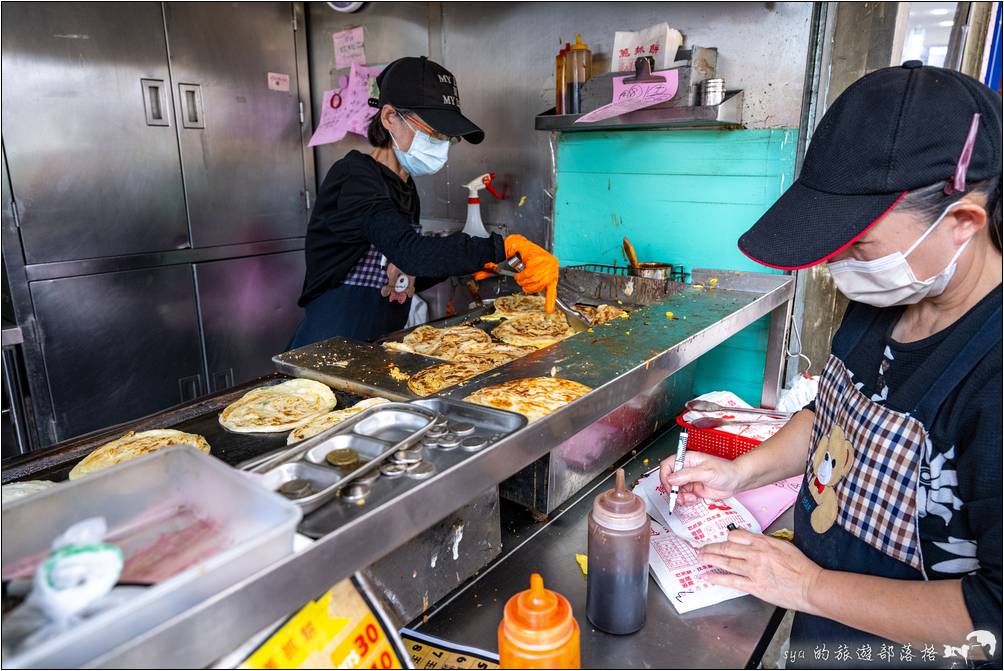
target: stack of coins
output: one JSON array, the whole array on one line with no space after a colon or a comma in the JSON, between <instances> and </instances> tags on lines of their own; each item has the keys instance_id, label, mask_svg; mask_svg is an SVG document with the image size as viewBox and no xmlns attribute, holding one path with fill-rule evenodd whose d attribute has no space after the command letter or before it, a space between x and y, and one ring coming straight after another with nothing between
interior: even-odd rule
<instances>
[{"instance_id":1,"label":"stack of coins","mask_svg":"<svg viewBox=\"0 0 1004 671\"><path fill-rule=\"evenodd\" d=\"M333 450L327 454L325 458L328 463L333 466L347 471L351 471L359 465L359 455L355 450L348 448L339 448Z\"/></svg>"}]
</instances>

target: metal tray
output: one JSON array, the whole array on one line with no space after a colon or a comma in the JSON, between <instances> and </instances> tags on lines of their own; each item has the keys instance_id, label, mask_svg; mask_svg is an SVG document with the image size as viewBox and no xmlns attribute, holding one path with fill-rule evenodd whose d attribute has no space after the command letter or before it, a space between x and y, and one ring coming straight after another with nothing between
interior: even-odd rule
<instances>
[{"instance_id":1,"label":"metal tray","mask_svg":"<svg viewBox=\"0 0 1004 671\"><path fill-rule=\"evenodd\" d=\"M436 471L435 478L474 457L527 425L527 419L523 416L515 413L447 398L426 398L407 405L433 413L440 418L434 423L448 428L460 424L468 424L472 430L464 436L483 440L483 446L473 450L465 449L458 446L445 448L436 444L436 440L428 436L421 441L422 460L432 464ZM417 487L427 486L428 482L415 480L406 476L393 478L381 476L370 484L370 492L364 501L348 501L340 497L334 498L305 517L298 531L308 536L318 538L349 522L363 512L386 505ZM416 510L414 514L423 514Z\"/></svg>"},{"instance_id":2,"label":"metal tray","mask_svg":"<svg viewBox=\"0 0 1004 671\"><path fill-rule=\"evenodd\" d=\"M4 658L4 667L78 668L119 645L124 644L292 553L294 532L302 514L293 504L263 489L241 473L190 446L174 446L5 505L2 513L4 533L2 557L4 568L47 552L53 539L75 523L93 517L104 517L109 527L108 539L124 548L135 547L137 555L157 549L148 541L169 536L180 513L209 524L211 539L226 539L223 548L214 548L206 557L143 591L129 601L96 616L34 648ZM147 663L159 663L165 660L149 659ZM136 544L137 535L146 540Z\"/></svg>"},{"instance_id":3,"label":"metal tray","mask_svg":"<svg viewBox=\"0 0 1004 671\"><path fill-rule=\"evenodd\" d=\"M516 413L446 398L434 397L415 401L411 404L422 407L448 418L450 422L462 421L474 424L477 428L473 435L495 436L500 437L514 432L526 425L527 419L522 415Z\"/></svg>"},{"instance_id":4,"label":"metal tray","mask_svg":"<svg viewBox=\"0 0 1004 671\"><path fill-rule=\"evenodd\" d=\"M257 459L242 467L263 474L263 484L276 491L285 483L300 479L310 482L310 494L290 500L307 513L313 512L337 496L341 488L371 471L396 452L416 445L439 418L435 412L424 407L400 403L389 403L372 407L345 421L288 448L266 455L265 460ZM343 446L347 440L364 449L360 454L370 458L349 473L314 460L319 456Z\"/></svg>"}]
</instances>

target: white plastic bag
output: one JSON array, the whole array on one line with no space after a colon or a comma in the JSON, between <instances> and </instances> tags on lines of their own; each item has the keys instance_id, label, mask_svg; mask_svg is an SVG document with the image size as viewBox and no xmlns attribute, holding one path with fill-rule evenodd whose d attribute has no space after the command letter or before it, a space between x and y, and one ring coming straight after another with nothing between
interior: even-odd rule
<instances>
[{"instance_id":1,"label":"white plastic bag","mask_svg":"<svg viewBox=\"0 0 1004 671\"><path fill-rule=\"evenodd\" d=\"M800 374L791 388L784 389L781 394L776 409L782 412L795 412L801 409L815 399L818 390L819 376L807 377L803 374Z\"/></svg>"},{"instance_id":2,"label":"white plastic bag","mask_svg":"<svg viewBox=\"0 0 1004 671\"><path fill-rule=\"evenodd\" d=\"M117 605L135 589L113 590L124 567L123 553L118 546L102 542L107 532L106 520L98 517L84 520L72 526L52 542L52 550L37 568L32 580L32 589L24 603L15 609L4 619L3 644L5 651L15 652L20 649L32 647L73 627L85 617Z\"/></svg>"}]
</instances>

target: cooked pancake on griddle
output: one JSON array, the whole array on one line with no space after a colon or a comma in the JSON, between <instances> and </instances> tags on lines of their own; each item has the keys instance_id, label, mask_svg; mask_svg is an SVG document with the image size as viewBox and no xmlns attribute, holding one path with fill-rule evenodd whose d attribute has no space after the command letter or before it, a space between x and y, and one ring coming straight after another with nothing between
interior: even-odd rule
<instances>
[{"instance_id":1,"label":"cooked pancake on griddle","mask_svg":"<svg viewBox=\"0 0 1004 671\"><path fill-rule=\"evenodd\" d=\"M578 304L573 306L587 317L593 325L603 324L616 318L627 316L628 313L624 310L615 306L604 304L597 306L593 306Z\"/></svg>"},{"instance_id":2,"label":"cooked pancake on griddle","mask_svg":"<svg viewBox=\"0 0 1004 671\"><path fill-rule=\"evenodd\" d=\"M468 352L478 351L491 344L491 337L483 330L470 326L462 325L440 328L422 325L406 335L401 343L390 342L384 343L385 348L397 351L405 351L450 361L454 360L458 355Z\"/></svg>"},{"instance_id":3,"label":"cooked pancake on griddle","mask_svg":"<svg viewBox=\"0 0 1004 671\"><path fill-rule=\"evenodd\" d=\"M558 314L550 315L543 312L516 316L506 320L492 331L492 335L506 343L518 346L531 346L539 349L555 343L572 334L570 329L564 317Z\"/></svg>"},{"instance_id":4,"label":"cooked pancake on griddle","mask_svg":"<svg viewBox=\"0 0 1004 671\"><path fill-rule=\"evenodd\" d=\"M519 293L498 297L494 302L494 313L484 316L483 319L490 320L498 320L526 314L543 313L545 306L545 300L543 296Z\"/></svg>"},{"instance_id":5,"label":"cooked pancake on griddle","mask_svg":"<svg viewBox=\"0 0 1004 671\"><path fill-rule=\"evenodd\" d=\"M388 399L376 397L375 398L365 399L350 407L314 416L304 421L291 431L287 439L287 444L292 444L304 440L320 433L371 407L390 402Z\"/></svg>"},{"instance_id":6,"label":"cooked pancake on griddle","mask_svg":"<svg viewBox=\"0 0 1004 671\"><path fill-rule=\"evenodd\" d=\"M479 351L459 353L453 360L458 363L473 363L486 364L490 363L492 368L503 365L511 361L536 351L536 347L511 345L506 343L496 343L492 342Z\"/></svg>"},{"instance_id":7,"label":"cooked pancake on griddle","mask_svg":"<svg viewBox=\"0 0 1004 671\"><path fill-rule=\"evenodd\" d=\"M226 407L219 416L220 425L231 431L241 433L266 432L281 432L289 430L313 416L328 412L335 408L337 400L330 388L317 381L299 378L277 384L254 389Z\"/></svg>"},{"instance_id":8,"label":"cooked pancake on griddle","mask_svg":"<svg viewBox=\"0 0 1004 671\"><path fill-rule=\"evenodd\" d=\"M427 325L420 325L403 338L403 344L412 352L425 355L430 356L438 349L441 343L441 330Z\"/></svg>"},{"instance_id":9,"label":"cooked pancake on griddle","mask_svg":"<svg viewBox=\"0 0 1004 671\"><path fill-rule=\"evenodd\" d=\"M591 388L578 382L554 377L538 377L536 378L521 378L486 387L471 394L463 400L470 402L516 412L524 415L531 423L590 392Z\"/></svg>"},{"instance_id":10,"label":"cooked pancake on griddle","mask_svg":"<svg viewBox=\"0 0 1004 671\"><path fill-rule=\"evenodd\" d=\"M0 487L0 504L6 504L23 497L31 495L50 488L59 484L51 481L39 480L28 480L5 484Z\"/></svg>"},{"instance_id":11,"label":"cooked pancake on griddle","mask_svg":"<svg viewBox=\"0 0 1004 671\"><path fill-rule=\"evenodd\" d=\"M409 389L418 396L427 396L446 388L451 387L494 367L490 362L449 363L436 365L421 371L412 376L408 383Z\"/></svg>"},{"instance_id":12,"label":"cooked pancake on griddle","mask_svg":"<svg viewBox=\"0 0 1004 671\"><path fill-rule=\"evenodd\" d=\"M189 444L206 453L210 453L210 446L203 436L169 429L161 429L136 433L131 431L119 438L100 446L88 455L71 470L68 477L73 480L123 462L179 444Z\"/></svg>"}]
</instances>

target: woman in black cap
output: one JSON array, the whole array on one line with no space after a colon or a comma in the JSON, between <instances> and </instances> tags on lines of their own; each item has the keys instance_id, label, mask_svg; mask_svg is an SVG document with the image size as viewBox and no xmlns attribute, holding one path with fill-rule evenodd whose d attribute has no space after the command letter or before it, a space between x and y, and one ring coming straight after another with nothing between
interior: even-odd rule
<instances>
[{"instance_id":1,"label":"woman in black cap","mask_svg":"<svg viewBox=\"0 0 1004 671\"><path fill-rule=\"evenodd\" d=\"M485 133L462 114L455 78L446 69L424 57L392 61L377 78L381 98L370 103L379 108L369 124L368 139L374 149L369 155L353 150L331 167L322 184L309 223L305 242L306 272L299 305L305 308L305 317L293 338L294 348L339 335L367 341L404 327L409 311L410 295L449 276L476 273L518 253L527 267L514 278L527 293L547 292L547 312L553 312L558 272L558 259L522 236L476 238L460 233L437 239L419 235L419 196L411 176L434 174L446 164L450 145L463 139L475 144L482 142Z\"/></svg>"},{"instance_id":2,"label":"woman in black cap","mask_svg":"<svg viewBox=\"0 0 1004 671\"><path fill-rule=\"evenodd\" d=\"M947 665L987 655L999 665L1002 612L1002 411L1001 98L987 87L959 73L914 62L868 74L846 90L827 113L813 135L799 179L738 242L742 251L763 265L790 270L826 263L838 289L851 300L820 379L818 398L759 448L731 462L693 453L678 473L666 461L661 470L665 486L682 485L681 501L722 496L804 473L795 508L794 544L736 530L725 543L704 547L704 559L728 573L709 576L709 582L739 588L774 604L796 610L787 666Z\"/></svg>"}]
</instances>

